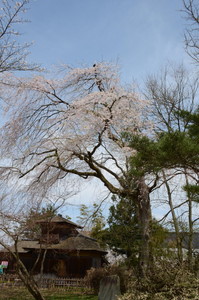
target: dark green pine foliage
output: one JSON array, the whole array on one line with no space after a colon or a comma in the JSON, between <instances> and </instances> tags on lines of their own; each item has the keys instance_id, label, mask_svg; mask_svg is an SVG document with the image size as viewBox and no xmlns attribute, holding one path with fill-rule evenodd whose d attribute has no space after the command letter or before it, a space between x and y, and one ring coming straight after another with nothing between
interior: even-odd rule
<instances>
[{"instance_id":1,"label":"dark green pine foliage","mask_svg":"<svg viewBox=\"0 0 199 300\"><path fill-rule=\"evenodd\" d=\"M108 219L108 224L107 228L103 232L103 239L106 244L113 250L118 254L125 254L128 260L131 261L131 264L137 264L137 257L139 246L140 237L139 233L138 222L136 216L134 199L128 199L123 197L113 196L112 199L114 204L110 207L110 211Z\"/></svg>"},{"instance_id":2,"label":"dark green pine foliage","mask_svg":"<svg viewBox=\"0 0 199 300\"><path fill-rule=\"evenodd\" d=\"M129 142L130 146L137 151L137 154L131 158L131 172L133 176L143 176L147 174L158 174L159 171L164 168L170 169L178 167L181 168L187 168L192 170L197 174L199 170L199 108L193 113L182 110L176 113L181 117L186 125L183 132L176 130L168 132L162 132L156 135L156 139L150 139L145 136L133 136L126 133L124 135ZM190 185L183 188L189 195L193 201L199 202L199 185Z\"/></svg>"},{"instance_id":3,"label":"dark green pine foliage","mask_svg":"<svg viewBox=\"0 0 199 300\"><path fill-rule=\"evenodd\" d=\"M184 189L189 196L192 201L199 203L199 185L187 185L183 187L185 188Z\"/></svg>"},{"instance_id":4,"label":"dark green pine foliage","mask_svg":"<svg viewBox=\"0 0 199 300\"><path fill-rule=\"evenodd\" d=\"M179 114L187 123L187 130L188 140L187 145L188 143L187 149L185 149L186 153L186 164L192 168L197 174L199 170L199 108L197 108L195 112L191 113L187 111L180 111ZM198 182L196 186L191 184L184 186L184 189L187 193L192 201L199 202L199 187Z\"/></svg>"},{"instance_id":5,"label":"dark green pine foliage","mask_svg":"<svg viewBox=\"0 0 199 300\"><path fill-rule=\"evenodd\" d=\"M179 114L187 123L187 127L189 136L195 141L199 142L199 109L198 107L194 113L192 113L183 110L179 112Z\"/></svg>"},{"instance_id":6,"label":"dark green pine foliage","mask_svg":"<svg viewBox=\"0 0 199 300\"><path fill-rule=\"evenodd\" d=\"M182 132L179 131L165 132L158 133L154 139L146 137L148 136L131 135L127 133L124 134L125 138L129 141L129 146L136 150L137 154L131 158L130 162L131 164L131 174L136 177L144 176L147 174L157 174L161 169L166 168L174 168L178 167L187 168L193 169L195 171L199 171L199 109L193 115L183 111L181 113L180 111L181 117L186 118L187 122L187 127L186 131Z\"/></svg>"},{"instance_id":7,"label":"dark green pine foliage","mask_svg":"<svg viewBox=\"0 0 199 300\"><path fill-rule=\"evenodd\" d=\"M161 134L158 138L157 143L157 162L160 166L168 168L182 167L183 168L190 168L194 169L197 168L199 161L199 145L196 140L192 138L188 132L182 132L176 131L174 132Z\"/></svg>"},{"instance_id":8,"label":"dark green pine foliage","mask_svg":"<svg viewBox=\"0 0 199 300\"><path fill-rule=\"evenodd\" d=\"M123 197L113 196L112 199L114 204L110 207L110 211L108 221L107 228L101 232L101 237L104 242L104 244L108 245L110 249L114 250L118 254L125 254L127 258L127 264L133 266L137 266L138 262L139 246L140 246L141 238L139 230L139 223L137 219L136 212L135 199L128 199ZM151 237L150 246L152 253L153 257L162 256L163 254L163 248L164 242L167 236L167 230L162 227L154 218L151 222Z\"/></svg>"},{"instance_id":9,"label":"dark green pine foliage","mask_svg":"<svg viewBox=\"0 0 199 300\"><path fill-rule=\"evenodd\" d=\"M127 133L124 134L125 138L125 139L129 141L129 146L133 149L137 151L136 155L131 157L130 162L130 172L133 177L138 178L144 176L149 173L156 172L160 170L159 164L157 163L157 159L158 147L157 142L145 136L133 135L131 135Z\"/></svg>"}]
</instances>

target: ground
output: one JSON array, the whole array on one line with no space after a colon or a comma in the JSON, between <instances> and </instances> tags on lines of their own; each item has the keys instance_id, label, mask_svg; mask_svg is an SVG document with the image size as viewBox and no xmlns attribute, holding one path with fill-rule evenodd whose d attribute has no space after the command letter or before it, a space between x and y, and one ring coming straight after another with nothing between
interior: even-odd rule
<instances>
[{"instance_id":1,"label":"ground","mask_svg":"<svg viewBox=\"0 0 199 300\"><path fill-rule=\"evenodd\" d=\"M43 294L44 295L46 300L93 300L97 300L97 296L91 295L70 294L67 292L63 290L42 290ZM7 287L1 287L0 292L0 299L3 300L31 300L35 299L23 288L21 288L15 287L17 288L11 287L13 288Z\"/></svg>"}]
</instances>

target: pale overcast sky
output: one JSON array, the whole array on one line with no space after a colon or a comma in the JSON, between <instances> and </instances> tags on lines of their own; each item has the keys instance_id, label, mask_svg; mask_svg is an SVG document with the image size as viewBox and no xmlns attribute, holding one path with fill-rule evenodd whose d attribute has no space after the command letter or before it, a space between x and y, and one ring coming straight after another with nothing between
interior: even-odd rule
<instances>
[{"instance_id":1,"label":"pale overcast sky","mask_svg":"<svg viewBox=\"0 0 199 300\"><path fill-rule=\"evenodd\" d=\"M169 61L176 61L180 62L189 60L184 51L183 36L184 26L186 22L180 10L183 8L181 0L33 0L27 15L31 23L24 24L22 28L24 41L35 41L31 49L31 60L39 62L46 67L63 63L78 66L81 64L87 64L91 65L95 62L104 60L107 61L118 62L121 67L123 80L129 81L133 78L141 80L148 74L157 71Z\"/></svg>"}]
</instances>

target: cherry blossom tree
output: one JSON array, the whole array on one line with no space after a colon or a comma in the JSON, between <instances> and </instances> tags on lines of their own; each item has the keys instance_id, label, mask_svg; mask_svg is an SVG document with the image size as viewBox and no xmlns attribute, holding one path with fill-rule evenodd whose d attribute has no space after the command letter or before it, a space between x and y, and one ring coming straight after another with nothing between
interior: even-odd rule
<instances>
[{"instance_id":1,"label":"cherry blossom tree","mask_svg":"<svg viewBox=\"0 0 199 300\"><path fill-rule=\"evenodd\" d=\"M135 155L136 151L129 144L128 136L139 136L146 135L152 132L152 125L148 117L149 106L147 101L143 100L134 91L133 86L125 86L121 84L117 67L106 63L101 63L85 68L72 68L66 67L66 72L61 79L47 79L41 76L28 79L16 78L12 75L4 76L1 86L3 97L9 120L2 129L2 155L12 162L12 165L1 168L1 174L8 177L12 174L16 174L21 178L26 179L26 184L34 190L46 191L70 176L88 180L94 178L98 179L113 194L135 199L140 227L141 236L140 265L143 275L147 268L149 260L150 223L151 217L150 194L156 182L155 178L150 178L151 184L144 174L137 176L131 174L130 157Z\"/></svg>"}]
</instances>

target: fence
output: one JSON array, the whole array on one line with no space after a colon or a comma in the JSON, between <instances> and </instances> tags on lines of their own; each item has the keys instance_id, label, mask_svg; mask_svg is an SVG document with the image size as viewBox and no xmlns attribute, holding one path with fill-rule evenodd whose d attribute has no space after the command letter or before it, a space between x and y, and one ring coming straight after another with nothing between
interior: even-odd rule
<instances>
[{"instance_id":1,"label":"fence","mask_svg":"<svg viewBox=\"0 0 199 300\"><path fill-rule=\"evenodd\" d=\"M59 289L59 288L68 290L71 289L75 288L76 289L82 289L91 290L91 289L87 282L82 278L42 278L41 280L37 280L38 284L41 288L48 288ZM18 276L14 275L2 275L4 276L0 276L0 286L23 286L23 282L20 280Z\"/></svg>"},{"instance_id":2,"label":"fence","mask_svg":"<svg viewBox=\"0 0 199 300\"><path fill-rule=\"evenodd\" d=\"M89 288L87 283L84 279L68 278L56 278L52 279L44 278L43 279L39 281L39 285L43 288L47 287L50 288L70 288L76 287L83 288Z\"/></svg>"}]
</instances>

